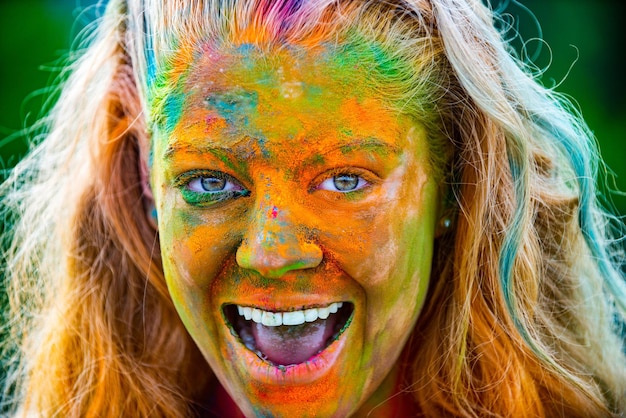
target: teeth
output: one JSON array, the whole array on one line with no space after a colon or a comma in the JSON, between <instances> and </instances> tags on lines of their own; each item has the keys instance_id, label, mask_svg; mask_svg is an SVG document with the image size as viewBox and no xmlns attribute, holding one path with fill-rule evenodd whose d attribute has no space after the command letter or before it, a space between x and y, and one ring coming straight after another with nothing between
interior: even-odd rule
<instances>
[{"instance_id":1,"label":"teeth","mask_svg":"<svg viewBox=\"0 0 626 418\"><path fill-rule=\"evenodd\" d=\"M318 313L317 309L308 309L304 311L305 322L312 322L316 321L318 317Z\"/></svg>"},{"instance_id":2,"label":"teeth","mask_svg":"<svg viewBox=\"0 0 626 418\"><path fill-rule=\"evenodd\" d=\"M238 314L247 320L251 320L255 322L266 326L273 327L284 325L300 325L306 322L313 322L318 319L327 319L329 315L335 313L343 306L343 302L335 302L325 307L294 311L284 312L272 312L266 311L256 308L245 307L237 305Z\"/></svg>"},{"instance_id":3,"label":"teeth","mask_svg":"<svg viewBox=\"0 0 626 418\"><path fill-rule=\"evenodd\" d=\"M243 307L243 315L246 320L251 320L252 316L252 308L248 307ZM242 315L241 312L240 315ZM239 305L238 306L239 308Z\"/></svg>"},{"instance_id":4,"label":"teeth","mask_svg":"<svg viewBox=\"0 0 626 418\"><path fill-rule=\"evenodd\" d=\"M257 323L262 323L262 317L263 311L262 311L259 309L253 308L252 311L252 320Z\"/></svg>"},{"instance_id":5,"label":"teeth","mask_svg":"<svg viewBox=\"0 0 626 418\"><path fill-rule=\"evenodd\" d=\"M275 327L275 326L279 326L283 324L283 314L279 312L277 313L262 311L261 323L266 326Z\"/></svg>"},{"instance_id":6,"label":"teeth","mask_svg":"<svg viewBox=\"0 0 626 418\"><path fill-rule=\"evenodd\" d=\"M283 315L283 325L300 325L304 323L305 323L305 315L304 311L294 311L292 312L284 312Z\"/></svg>"}]
</instances>

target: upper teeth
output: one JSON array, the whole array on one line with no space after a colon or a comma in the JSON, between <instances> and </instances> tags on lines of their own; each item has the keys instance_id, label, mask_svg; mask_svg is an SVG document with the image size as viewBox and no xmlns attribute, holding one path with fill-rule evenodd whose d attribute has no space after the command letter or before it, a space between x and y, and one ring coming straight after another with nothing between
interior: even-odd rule
<instances>
[{"instance_id":1,"label":"upper teeth","mask_svg":"<svg viewBox=\"0 0 626 418\"><path fill-rule=\"evenodd\" d=\"M331 313L336 313L342 306L343 302L335 302L325 307L285 312L272 312L266 311L256 308L246 307L237 305L237 309L240 316L243 316L246 320L250 320L263 325L272 327L284 325L300 325L306 322L313 322L318 319L327 319Z\"/></svg>"}]
</instances>

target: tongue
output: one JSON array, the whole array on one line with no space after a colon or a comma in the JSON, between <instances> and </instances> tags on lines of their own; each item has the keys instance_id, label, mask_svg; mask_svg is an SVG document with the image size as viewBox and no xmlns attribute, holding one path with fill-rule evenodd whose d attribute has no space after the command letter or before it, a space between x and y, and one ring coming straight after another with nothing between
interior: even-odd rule
<instances>
[{"instance_id":1,"label":"tongue","mask_svg":"<svg viewBox=\"0 0 626 418\"><path fill-rule=\"evenodd\" d=\"M314 322L295 326L288 326L268 327L257 323L253 323L252 330L256 343L256 347L260 351L272 362L279 365L287 365L303 363L319 352L324 349L329 338L333 335L336 322L336 315L332 315L326 320L319 319Z\"/></svg>"}]
</instances>

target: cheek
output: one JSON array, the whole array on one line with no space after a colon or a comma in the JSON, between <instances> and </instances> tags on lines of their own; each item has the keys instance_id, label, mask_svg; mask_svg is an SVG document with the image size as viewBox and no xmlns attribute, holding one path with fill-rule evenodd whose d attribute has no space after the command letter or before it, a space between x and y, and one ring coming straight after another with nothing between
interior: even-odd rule
<instances>
[{"instance_id":1,"label":"cheek","mask_svg":"<svg viewBox=\"0 0 626 418\"><path fill-rule=\"evenodd\" d=\"M392 293L387 290L391 285L400 292L407 281L412 282L414 272L425 265L429 267L431 260L429 249L433 246L437 196L435 183L426 176L420 166L412 165L408 169L398 170L385 188L384 194L372 200L372 204L356 216L350 216L348 221L338 224L328 244L333 248L347 273L365 287L374 290L381 290L380 295ZM415 173L410 176L405 173Z\"/></svg>"},{"instance_id":2,"label":"cheek","mask_svg":"<svg viewBox=\"0 0 626 418\"><path fill-rule=\"evenodd\" d=\"M376 341L380 336L384 341L399 341L410 332L421 308L430 277L430 269L432 258L432 233L421 223L421 218L400 217L386 223L381 221L380 227L385 231L379 233L380 241L378 246L371 247L373 251L361 268L361 275L358 279L364 288L367 296L367 318L369 338Z\"/></svg>"},{"instance_id":3,"label":"cheek","mask_svg":"<svg viewBox=\"0 0 626 418\"><path fill-rule=\"evenodd\" d=\"M244 215L240 213L225 213L218 211L206 211L189 208L179 204L175 207L164 205L159 215L160 227L160 237L163 259L174 268L173 272L184 285L195 286L204 290L219 273L230 256L234 255L239 237L235 232L238 228L237 221Z\"/></svg>"},{"instance_id":4,"label":"cheek","mask_svg":"<svg viewBox=\"0 0 626 418\"><path fill-rule=\"evenodd\" d=\"M199 211L169 207L167 204L162 206L159 215L159 229L161 248L165 278L172 298L182 316L186 314L199 319L207 308L207 300L208 290L214 280L220 273L229 259L234 258L234 250L237 240L233 233L232 224L226 221L225 217L214 216L209 219L206 213ZM185 323L191 322L184 319Z\"/></svg>"},{"instance_id":5,"label":"cheek","mask_svg":"<svg viewBox=\"0 0 626 418\"><path fill-rule=\"evenodd\" d=\"M429 282L436 220L437 196L435 183L423 177L422 181L412 187L401 188L412 192L401 192L393 204L383 207L369 225L359 264L351 265L352 277L361 284L367 296L367 339L376 342L379 338L383 345L396 344L409 335L423 305Z\"/></svg>"}]
</instances>

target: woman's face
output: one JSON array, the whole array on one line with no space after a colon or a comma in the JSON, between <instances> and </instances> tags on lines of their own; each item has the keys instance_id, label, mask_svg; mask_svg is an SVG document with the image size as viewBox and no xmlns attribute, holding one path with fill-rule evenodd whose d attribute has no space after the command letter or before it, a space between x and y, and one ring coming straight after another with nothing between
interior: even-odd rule
<instances>
[{"instance_id":1,"label":"woman's face","mask_svg":"<svg viewBox=\"0 0 626 418\"><path fill-rule=\"evenodd\" d=\"M418 123L396 112L370 88L372 75L357 65L342 65L342 53L323 48L307 52L297 47L265 54L247 45L227 53L205 49L190 68L177 73L176 90L162 102L163 118L155 134L152 175L165 274L171 297L185 325L222 384L247 416L345 416L356 412L368 399L393 390L397 360L423 305L428 286L438 203L438 188L428 163L427 133Z\"/></svg>"}]
</instances>

